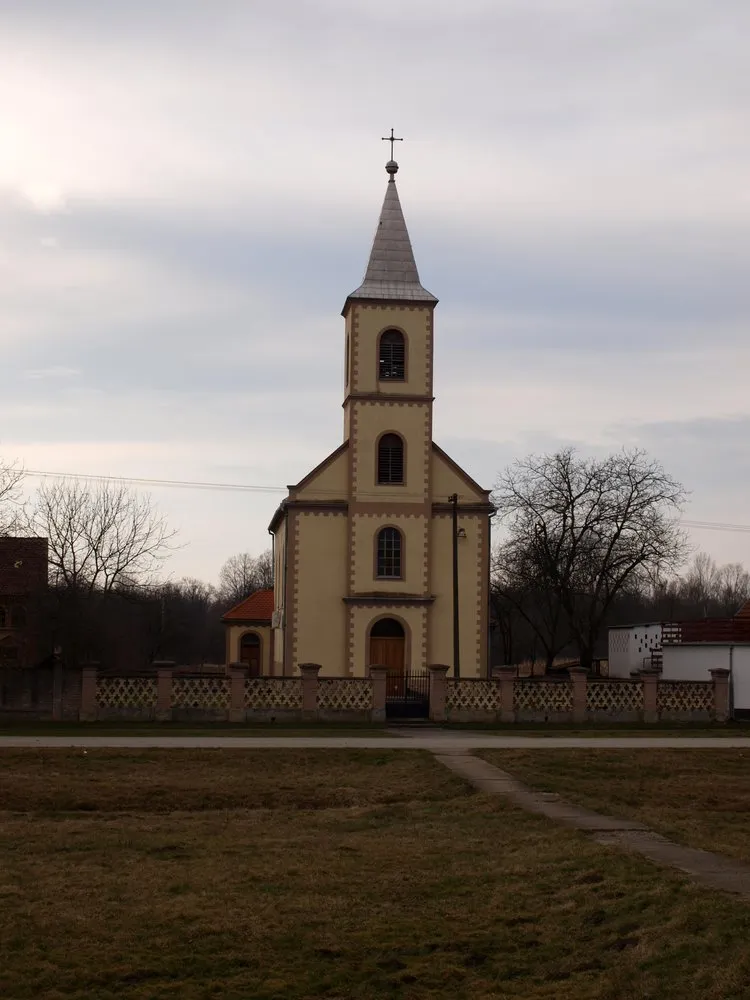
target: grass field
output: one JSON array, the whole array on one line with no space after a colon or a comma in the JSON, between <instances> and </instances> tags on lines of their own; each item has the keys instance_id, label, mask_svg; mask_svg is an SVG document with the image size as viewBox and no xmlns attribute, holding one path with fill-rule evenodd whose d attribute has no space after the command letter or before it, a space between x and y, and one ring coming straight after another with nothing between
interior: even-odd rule
<instances>
[{"instance_id":1,"label":"grass field","mask_svg":"<svg viewBox=\"0 0 750 1000\"><path fill-rule=\"evenodd\" d=\"M429 757L413 751L4 751L0 754L0 990L10 1000L120 998L127 1000L248 1000L427 998L602 1000L730 1000L750 995L750 907L630 857L598 847L582 836L471 791Z\"/></svg>"},{"instance_id":2,"label":"grass field","mask_svg":"<svg viewBox=\"0 0 750 1000\"><path fill-rule=\"evenodd\" d=\"M479 755L513 774L533 787L558 793L570 801L618 817L637 819L663 834L687 845L720 852L750 862L750 750L644 750L596 750L476 751Z\"/></svg>"},{"instance_id":3,"label":"grass field","mask_svg":"<svg viewBox=\"0 0 750 1000\"><path fill-rule=\"evenodd\" d=\"M377 736L386 735L386 724L368 723L288 723L278 722L237 724L231 723L127 722L34 722L0 723L0 736L130 736L155 735L179 737L205 736L218 737L289 736Z\"/></svg>"},{"instance_id":4,"label":"grass field","mask_svg":"<svg viewBox=\"0 0 750 1000\"><path fill-rule=\"evenodd\" d=\"M325 722L296 723L276 722L225 723L149 722L51 722L0 721L0 736L138 736L142 735L226 737L279 736L385 736L392 723L352 722L333 723ZM569 736L594 738L605 736L625 737L630 736L668 737L680 736L746 738L750 749L750 723L713 724L699 723L616 724L608 723L566 724L528 723L443 723L413 727L414 734L427 734L436 729L454 732L481 733L515 736Z\"/></svg>"}]
</instances>

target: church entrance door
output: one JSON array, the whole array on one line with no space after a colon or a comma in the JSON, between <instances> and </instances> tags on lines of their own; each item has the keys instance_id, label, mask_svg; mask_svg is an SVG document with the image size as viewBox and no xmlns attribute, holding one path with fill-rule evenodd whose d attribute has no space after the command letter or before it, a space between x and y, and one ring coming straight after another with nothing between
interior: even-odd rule
<instances>
[{"instance_id":1,"label":"church entrance door","mask_svg":"<svg viewBox=\"0 0 750 1000\"><path fill-rule=\"evenodd\" d=\"M392 694L400 689L405 667L405 638L403 626L396 619L386 618L378 621L373 626L370 633L370 640L369 663L388 667L387 686L387 693Z\"/></svg>"},{"instance_id":2,"label":"church entrance door","mask_svg":"<svg viewBox=\"0 0 750 1000\"><path fill-rule=\"evenodd\" d=\"M248 667L248 675L251 677L257 677L261 676L261 648L260 639L258 635L254 633L247 633L242 636L240 647L240 662Z\"/></svg>"},{"instance_id":3,"label":"church entrance door","mask_svg":"<svg viewBox=\"0 0 750 1000\"><path fill-rule=\"evenodd\" d=\"M389 673L395 673L402 674L404 670L404 636L399 637L371 637L370 644L370 663L388 667Z\"/></svg>"},{"instance_id":4,"label":"church entrance door","mask_svg":"<svg viewBox=\"0 0 750 1000\"><path fill-rule=\"evenodd\" d=\"M406 661L406 639L403 625L394 618L382 618L370 629L370 663L376 663L388 668L388 677L386 683L386 693L388 697L393 697L402 689L404 682L404 668Z\"/></svg>"}]
</instances>

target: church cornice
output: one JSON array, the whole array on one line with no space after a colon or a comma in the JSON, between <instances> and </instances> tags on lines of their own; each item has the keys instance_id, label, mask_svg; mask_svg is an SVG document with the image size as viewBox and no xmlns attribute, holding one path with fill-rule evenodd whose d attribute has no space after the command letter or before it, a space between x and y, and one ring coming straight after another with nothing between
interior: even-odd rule
<instances>
[{"instance_id":1,"label":"church cornice","mask_svg":"<svg viewBox=\"0 0 750 1000\"><path fill-rule=\"evenodd\" d=\"M346 397L342 405L344 407L350 402L354 401L375 402L382 402L390 404L430 404L434 402L435 396L427 394L388 393L378 392L351 392Z\"/></svg>"},{"instance_id":2,"label":"church cornice","mask_svg":"<svg viewBox=\"0 0 750 1000\"><path fill-rule=\"evenodd\" d=\"M322 500L286 498L279 505L268 527L268 532L275 533L287 511L311 512L323 514L346 514L349 507L348 501Z\"/></svg>"},{"instance_id":3,"label":"church cornice","mask_svg":"<svg viewBox=\"0 0 750 1000\"><path fill-rule=\"evenodd\" d=\"M396 606L418 606L432 604L436 598L432 595L422 595L399 593L371 592L342 597L343 603L365 607Z\"/></svg>"},{"instance_id":4,"label":"church cornice","mask_svg":"<svg viewBox=\"0 0 750 1000\"><path fill-rule=\"evenodd\" d=\"M291 498L286 501L286 506L290 509L306 512L327 513L334 513L341 514L347 512L349 505L348 500L329 500L297 499Z\"/></svg>"}]
</instances>

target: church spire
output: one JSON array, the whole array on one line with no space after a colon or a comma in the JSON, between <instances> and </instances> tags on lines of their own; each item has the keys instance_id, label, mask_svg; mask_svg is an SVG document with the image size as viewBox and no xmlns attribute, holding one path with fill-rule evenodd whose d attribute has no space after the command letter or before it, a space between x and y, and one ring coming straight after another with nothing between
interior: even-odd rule
<instances>
[{"instance_id":1,"label":"church spire","mask_svg":"<svg viewBox=\"0 0 750 1000\"><path fill-rule=\"evenodd\" d=\"M363 283L347 297L347 303L351 300L380 300L436 303L438 299L421 285L395 182L398 165L393 158L387 162L385 169L390 176Z\"/></svg>"}]
</instances>

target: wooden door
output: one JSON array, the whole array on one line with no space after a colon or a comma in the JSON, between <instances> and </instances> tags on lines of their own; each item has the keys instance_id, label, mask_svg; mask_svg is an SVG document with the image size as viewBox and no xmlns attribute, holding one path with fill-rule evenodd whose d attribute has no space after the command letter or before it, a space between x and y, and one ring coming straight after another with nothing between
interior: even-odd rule
<instances>
[{"instance_id":1,"label":"wooden door","mask_svg":"<svg viewBox=\"0 0 750 1000\"><path fill-rule=\"evenodd\" d=\"M405 649L405 641L403 636L370 636L370 663L388 667L387 684L387 695L397 695L401 688L404 673Z\"/></svg>"},{"instance_id":2,"label":"wooden door","mask_svg":"<svg viewBox=\"0 0 750 1000\"><path fill-rule=\"evenodd\" d=\"M388 667L389 672L402 674L404 670L404 636L388 636L378 637L372 636L370 640L370 663Z\"/></svg>"},{"instance_id":3,"label":"wooden door","mask_svg":"<svg viewBox=\"0 0 750 1000\"><path fill-rule=\"evenodd\" d=\"M248 672L250 677L257 677L261 676L261 646L259 637L252 633L243 636L241 640L240 649L240 662L248 666Z\"/></svg>"}]
</instances>

